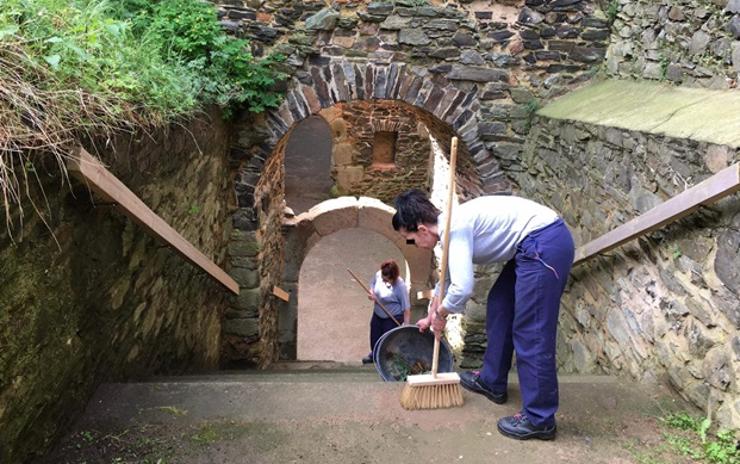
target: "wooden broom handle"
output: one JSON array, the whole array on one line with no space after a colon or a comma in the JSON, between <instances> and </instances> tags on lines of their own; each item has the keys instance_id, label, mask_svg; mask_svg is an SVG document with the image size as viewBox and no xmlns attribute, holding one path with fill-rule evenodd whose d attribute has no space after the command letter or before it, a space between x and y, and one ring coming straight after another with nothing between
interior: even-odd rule
<instances>
[{"instance_id":1,"label":"wooden broom handle","mask_svg":"<svg viewBox=\"0 0 740 464\"><path fill-rule=\"evenodd\" d=\"M399 326L401 326L401 324L390 312L380 301L376 299L375 301L388 316ZM348 268L346 269L357 283L370 295L372 295L371 291L367 288L355 274Z\"/></svg>"},{"instance_id":2,"label":"wooden broom handle","mask_svg":"<svg viewBox=\"0 0 740 464\"><path fill-rule=\"evenodd\" d=\"M458 141L458 137L453 137L451 143L450 162L449 166L450 172L450 176L448 196L446 206L446 211L444 235L442 241L442 249L441 272L439 283L439 288L437 312L444 299L446 274L448 265L449 243L453 198L455 191L455 178ZM436 378L438 370L438 364L439 350L441 334L435 336L435 340L432 363L432 376Z\"/></svg>"}]
</instances>

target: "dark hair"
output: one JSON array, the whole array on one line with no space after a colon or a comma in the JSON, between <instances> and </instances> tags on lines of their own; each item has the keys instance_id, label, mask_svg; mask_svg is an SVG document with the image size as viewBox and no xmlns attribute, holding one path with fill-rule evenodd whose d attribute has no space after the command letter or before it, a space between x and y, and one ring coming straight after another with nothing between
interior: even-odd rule
<instances>
[{"instance_id":1,"label":"dark hair","mask_svg":"<svg viewBox=\"0 0 740 464\"><path fill-rule=\"evenodd\" d=\"M418 230L418 224L436 224L440 212L428 199L426 193L416 189L412 189L398 195L395 200L396 212L392 219L393 228L397 231L403 228L410 232L414 232Z\"/></svg>"},{"instance_id":2,"label":"dark hair","mask_svg":"<svg viewBox=\"0 0 740 464\"><path fill-rule=\"evenodd\" d=\"M398 264L393 260L387 260L382 263L380 269L381 267L381 275L389 279L392 283L396 281L400 273Z\"/></svg>"}]
</instances>

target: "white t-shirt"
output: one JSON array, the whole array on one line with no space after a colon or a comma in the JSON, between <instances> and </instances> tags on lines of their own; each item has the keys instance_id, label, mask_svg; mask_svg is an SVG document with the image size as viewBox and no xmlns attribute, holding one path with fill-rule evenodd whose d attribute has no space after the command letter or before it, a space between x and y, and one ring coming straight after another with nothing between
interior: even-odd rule
<instances>
[{"instance_id":1,"label":"white t-shirt","mask_svg":"<svg viewBox=\"0 0 740 464\"><path fill-rule=\"evenodd\" d=\"M370 283L370 289L376 297L393 316L401 316L401 320L405 310L410 308L408 290L404 281L399 277L393 285L385 283L382 278L381 271L377 271ZM383 319L388 319L387 313L376 303L374 303L374 313L379 317Z\"/></svg>"}]
</instances>

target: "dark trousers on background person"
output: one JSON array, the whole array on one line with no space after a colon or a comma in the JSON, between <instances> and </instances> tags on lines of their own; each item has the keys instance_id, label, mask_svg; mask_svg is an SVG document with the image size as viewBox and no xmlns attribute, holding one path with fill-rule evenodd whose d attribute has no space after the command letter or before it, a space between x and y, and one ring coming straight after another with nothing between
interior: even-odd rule
<instances>
[{"instance_id":1,"label":"dark trousers on background person","mask_svg":"<svg viewBox=\"0 0 740 464\"><path fill-rule=\"evenodd\" d=\"M373 351L377 342L382 336L384 334L398 325L390 318L382 318L377 315L374 312L370 322L370 342L371 352ZM399 322L403 322L403 314L399 315L393 315Z\"/></svg>"},{"instance_id":2,"label":"dark trousers on background person","mask_svg":"<svg viewBox=\"0 0 740 464\"><path fill-rule=\"evenodd\" d=\"M505 266L488 295L486 328L488 341L480 377L494 392L505 392L507 387L508 374L512 364L512 351L516 351L516 361L523 407L522 411L534 426L549 426L554 425L559 398L556 365L556 334L560 301L574 259L574 246L572 237L562 219L531 233L518 245L516 254Z\"/></svg>"}]
</instances>

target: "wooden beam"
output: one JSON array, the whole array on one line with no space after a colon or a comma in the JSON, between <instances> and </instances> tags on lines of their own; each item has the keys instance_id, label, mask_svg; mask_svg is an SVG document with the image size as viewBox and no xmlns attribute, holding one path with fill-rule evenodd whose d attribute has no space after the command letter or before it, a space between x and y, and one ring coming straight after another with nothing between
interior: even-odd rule
<instances>
[{"instance_id":1,"label":"wooden beam","mask_svg":"<svg viewBox=\"0 0 740 464\"><path fill-rule=\"evenodd\" d=\"M202 269L218 282L235 294L239 295L239 285L223 270L196 248L149 208L117 178L110 172L94 157L81 147L79 152L68 160L67 165L69 171L88 186L106 201L116 203L123 212L151 233L173 248L181 255L196 266Z\"/></svg>"},{"instance_id":2,"label":"wooden beam","mask_svg":"<svg viewBox=\"0 0 740 464\"><path fill-rule=\"evenodd\" d=\"M637 237L655 230L669 223L677 220L691 213L703 205L708 205L724 197L740 190L740 163L736 163L705 180L695 186L690 188L639 216L577 249L574 265L581 263L597 254L611 250Z\"/></svg>"},{"instance_id":3,"label":"wooden beam","mask_svg":"<svg viewBox=\"0 0 740 464\"><path fill-rule=\"evenodd\" d=\"M272 293L273 295L286 302L290 302L290 295L288 292L277 286L273 286Z\"/></svg>"}]
</instances>

